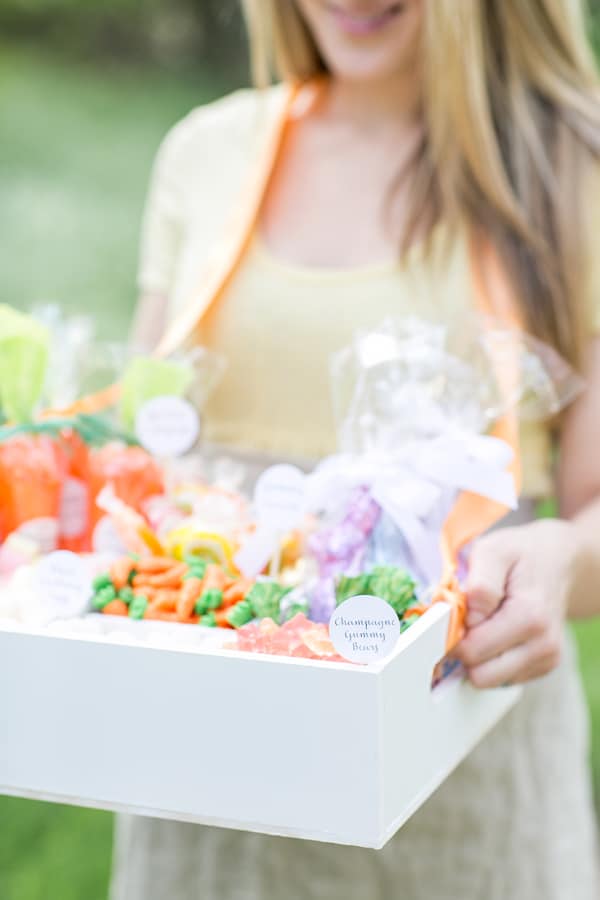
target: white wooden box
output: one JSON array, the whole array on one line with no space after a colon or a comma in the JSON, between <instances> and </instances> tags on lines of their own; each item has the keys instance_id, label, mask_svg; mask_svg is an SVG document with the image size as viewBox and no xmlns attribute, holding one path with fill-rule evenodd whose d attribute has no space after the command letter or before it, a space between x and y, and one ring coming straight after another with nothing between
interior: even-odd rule
<instances>
[{"instance_id":1,"label":"white wooden box","mask_svg":"<svg viewBox=\"0 0 600 900\"><path fill-rule=\"evenodd\" d=\"M396 650L385 662L364 667L218 650L198 652L93 640L84 636L62 637L0 625L0 793L342 844L381 848L520 696L517 689L478 692L461 679L451 678L431 691L432 669L444 654L450 608L438 603L402 636Z\"/></svg>"}]
</instances>

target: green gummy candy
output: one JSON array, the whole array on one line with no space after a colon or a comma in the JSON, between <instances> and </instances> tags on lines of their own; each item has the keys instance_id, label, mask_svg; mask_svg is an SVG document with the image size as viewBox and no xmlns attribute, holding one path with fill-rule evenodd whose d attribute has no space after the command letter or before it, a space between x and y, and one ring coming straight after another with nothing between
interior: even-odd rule
<instances>
[{"instance_id":1,"label":"green gummy candy","mask_svg":"<svg viewBox=\"0 0 600 900\"><path fill-rule=\"evenodd\" d=\"M194 608L196 615L203 615L212 610L218 609L223 604L223 591L216 589L210 589L203 593L196 603Z\"/></svg>"},{"instance_id":2,"label":"green gummy candy","mask_svg":"<svg viewBox=\"0 0 600 900\"><path fill-rule=\"evenodd\" d=\"M374 594L371 588L371 575L368 573L364 573L357 576L350 576L342 575L340 578L336 588L336 601L337 605L354 596Z\"/></svg>"},{"instance_id":3,"label":"green gummy candy","mask_svg":"<svg viewBox=\"0 0 600 900\"><path fill-rule=\"evenodd\" d=\"M260 618L271 618L275 621L279 620L282 599L291 589L280 585L275 582L264 581L255 583L245 599L250 605L255 617Z\"/></svg>"},{"instance_id":4,"label":"green gummy candy","mask_svg":"<svg viewBox=\"0 0 600 900\"><path fill-rule=\"evenodd\" d=\"M209 608L207 603L205 599L205 594L196 601L194 608L194 613L200 616L204 615L208 612Z\"/></svg>"},{"instance_id":5,"label":"green gummy candy","mask_svg":"<svg viewBox=\"0 0 600 900\"><path fill-rule=\"evenodd\" d=\"M111 584L102 588L96 592L92 600L92 604L95 609L101 610L109 603L116 599L117 594L114 586Z\"/></svg>"},{"instance_id":6,"label":"green gummy candy","mask_svg":"<svg viewBox=\"0 0 600 900\"><path fill-rule=\"evenodd\" d=\"M308 603L297 602L290 605L280 617L280 624L283 624L291 619L295 616L302 613L306 615L308 612Z\"/></svg>"},{"instance_id":7,"label":"green gummy candy","mask_svg":"<svg viewBox=\"0 0 600 900\"><path fill-rule=\"evenodd\" d=\"M209 610L213 610L218 609L222 605L223 601L223 592L218 589L210 589L203 594L203 599L205 599Z\"/></svg>"},{"instance_id":8,"label":"green gummy candy","mask_svg":"<svg viewBox=\"0 0 600 900\"><path fill-rule=\"evenodd\" d=\"M148 601L146 597L142 595L135 595L129 606L129 617L136 620L141 620L144 616L146 610L148 606Z\"/></svg>"},{"instance_id":9,"label":"green gummy candy","mask_svg":"<svg viewBox=\"0 0 600 900\"><path fill-rule=\"evenodd\" d=\"M370 585L371 593L387 601L395 610L400 617L412 603L416 602L416 583L406 571L392 566L379 566L374 569L371 578Z\"/></svg>"},{"instance_id":10,"label":"green gummy candy","mask_svg":"<svg viewBox=\"0 0 600 900\"><path fill-rule=\"evenodd\" d=\"M216 627L216 620L213 612L209 612L208 614L202 615L199 621L199 624L206 627Z\"/></svg>"},{"instance_id":11,"label":"green gummy candy","mask_svg":"<svg viewBox=\"0 0 600 900\"><path fill-rule=\"evenodd\" d=\"M186 556L184 561L188 566L190 571L184 576L184 580L193 577L201 579L205 577L206 569L208 564L207 560L191 555L193 556Z\"/></svg>"},{"instance_id":12,"label":"green gummy candy","mask_svg":"<svg viewBox=\"0 0 600 900\"><path fill-rule=\"evenodd\" d=\"M119 592L118 597L129 606L133 602L135 598L134 592L131 587L123 587Z\"/></svg>"},{"instance_id":13,"label":"green gummy candy","mask_svg":"<svg viewBox=\"0 0 600 900\"><path fill-rule=\"evenodd\" d=\"M106 587L113 587L111 576L107 573L103 574L99 575L93 580L92 584L93 588L96 593Z\"/></svg>"},{"instance_id":14,"label":"green gummy candy","mask_svg":"<svg viewBox=\"0 0 600 900\"><path fill-rule=\"evenodd\" d=\"M256 617L252 606L248 599L245 600L241 601L230 609L226 616L227 622L235 628L240 628Z\"/></svg>"}]
</instances>

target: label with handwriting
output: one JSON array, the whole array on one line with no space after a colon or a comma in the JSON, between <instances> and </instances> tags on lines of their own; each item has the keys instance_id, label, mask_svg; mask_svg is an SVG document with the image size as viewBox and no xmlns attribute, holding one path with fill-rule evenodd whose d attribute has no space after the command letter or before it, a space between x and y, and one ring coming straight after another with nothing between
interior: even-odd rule
<instances>
[{"instance_id":1,"label":"label with handwriting","mask_svg":"<svg viewBox=\"0 0 600 900\"><path fill-rule=\"evenodd\" d=\"M369 663L383 660L393 652L400 636L400 623L396 613L389 603L380 598L367 595L359 595L350 598L339 605L331 616L329 626L330 638L337 652L347 660L359 663Z\"/></svg>"},{"instance_id":2,"label":"label with handwriting","mask_svg":"<svg viewBox=\"0 0 600 900\"><path fill-rule=\"evenodd\" d=\"M200 418L194 406L185 399L174 396L160 396L152 399L143 404L136 417L135 429L136 435L142 446L150 453L161 458L177 458L190 451L198 439L200 431Z\"/></svg>"},{"instance_id":3,"label":"label with handwriting","mask_svg":"<svg viewBox=\"0 0 600 900\"><path fill-rule=\"evenodd\" d=\"M89 606L91 588L90 573L88 567L80 557L69 551L57 551L41 559L37 565L35 575L41 603L49 619L63 619L81 616Z\"/></svg>"},{"instance_id":4,"label":"label with handwriting","mask_svg":"<svg viewBox=\"0 0 600 900\"><path fill-rule=\"evenodd\" d=\"M257 518L260 524L277 532L285 532L299 524L304 514L306 502L306 475L298 468L288 464L279 464L266 469L257 480L254 495L254 502Z\"/></svg>"}]
</instances>

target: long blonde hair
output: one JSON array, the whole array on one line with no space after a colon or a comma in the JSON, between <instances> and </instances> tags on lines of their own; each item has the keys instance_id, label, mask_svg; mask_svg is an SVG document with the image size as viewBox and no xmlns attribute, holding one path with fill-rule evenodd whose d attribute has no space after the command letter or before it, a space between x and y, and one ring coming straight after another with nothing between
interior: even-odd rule
<instances>
[{"instance_id":1,"label":"long blonde hair","mask_svg":"<svg viewBox=\"0 0 600 900\"><path fill-rule=\"evenodd\" d=\"M418 228L430 231L440 217L455 225L466 223L492 240L505 266L530 329L573 361L580 360L584 330L587 298L586 260L591 252L591 235L587 232L586 201L600 147L600 97L597 70L586 36L584 0L428 0L425 5L422 103L424 139L404 176L410 188L409 224L401 246L406 250ZM249 28L255 81L263 85L273 78L305 81L327 72L315 42L292 0L242 0Z\"/></svg>"}]
</instances>

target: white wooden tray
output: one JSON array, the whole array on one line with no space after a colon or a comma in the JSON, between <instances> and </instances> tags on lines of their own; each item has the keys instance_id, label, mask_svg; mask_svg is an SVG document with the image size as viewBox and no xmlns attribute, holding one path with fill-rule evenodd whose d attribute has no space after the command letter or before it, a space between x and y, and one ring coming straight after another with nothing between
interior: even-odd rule
<instances>
[{"instance_id":1,"label":"white wooden tray","mask_svg":"<svg viewBox=\"0 0 600 900\"><path fill-rule=\"evenodd\" d=\"M432 670L444 653L450 610L445 604L437 604L403 635L393 655L382 663L365 667L219 650L170 650L101 641L84 636L61 637L3 624L0 628L0 793L335 843L381 848L520 696L516 688L479 692L461 679L451 678L431 691Z\"/></svg>"}]
</instances>

